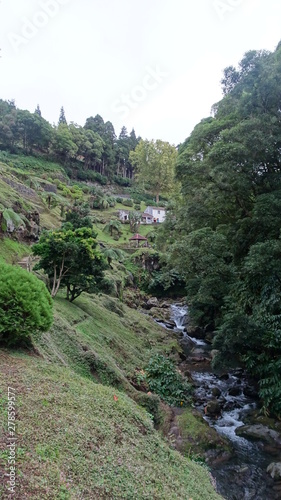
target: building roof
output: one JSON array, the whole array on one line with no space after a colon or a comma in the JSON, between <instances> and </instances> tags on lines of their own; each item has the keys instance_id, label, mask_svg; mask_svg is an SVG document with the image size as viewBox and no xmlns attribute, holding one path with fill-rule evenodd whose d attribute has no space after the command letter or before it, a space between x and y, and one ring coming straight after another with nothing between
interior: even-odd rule
<instances>
[{"instance_id":1,"label":"building roof","mask_svg":"<svg viewBox=\"0 0 281 500\"><path fill-rule=\"evenodd\" d=\"M146 238L142 236L138 233L137 233L134 235L128 240L132 241L130 240L143 241L147 241L147 238Z\"/></svg>"}]
</instances>

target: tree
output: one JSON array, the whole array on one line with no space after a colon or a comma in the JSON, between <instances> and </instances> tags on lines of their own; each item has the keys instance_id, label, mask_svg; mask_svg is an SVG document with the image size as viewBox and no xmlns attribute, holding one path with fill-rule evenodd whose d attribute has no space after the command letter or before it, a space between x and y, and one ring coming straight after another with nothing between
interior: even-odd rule
<instances>
[{"instance_id":1,"label":"tree","mask_svg":"<svg viewBox=\"0 0 281 500\"><path fill-rule=\"evenodd\" d=\"M54 129L54 134L52 142L52 146L55 153L61 160L65 162L69 159L75 157L78 151L78 147L73 140L73 138L68 126L62 122L59 126Z\"/></svg>"},{"instance_id":2,"label":"tree","mask_svg":"<svg viewBox=\"0 0 281 500\"><path fill-rule=\"evenodd\" d=\"M42 116L39 104L38 104L34 112L36 114L40 117Z\"/></svg>"},{"instance_id":3,"label":"tree","mask_svg":"<svg viewBox=\"0 0 281 500\"><path fill-rule=\"evenodd\" d=\"M30 343L32 334L36 331L47 331L51 326L53 319L51 297L43 282L39 280L33 275L22 269L17 267L4 264L0 264L0 279L1 283L0 292L0 343L10 346L14 346L23 343Z\"/></svg>"},{"instance_id":4,"label":"tree","mask_svg":"<svg viewBox=\"0 0 281 500\"><path fill-rule=\"evenodd\" d=\"M131 162L136 168L136 175L137 181L146 184L156 197L156 201L158 204L160 194L166 194L170 192L173 186L175 164L177 156L177 151L175 147L166 142L159 140L155 141L141 140L134 151L131 152L129 157Z\"/></svg>"},{"instance_id":5,"label":"tree","mask_svg":"<svg viewBox=\"0 0 281 500\"><path fill-rule=\"evenodd\" d=\"M67 287L67 299L71 302L77 298L82 292L95 293L100 289L103 278L103 271L105 267L105 262L100 252L97 248L96 233L90 228L80 228L75 230L59 230L46 232L42 234L38 244L34 245L33 250L34 255L40 256L40 260L36 267L37 270L43 269L48 276L50 284L51 293L52 297L55 297L60 287Z\"/></svg>"},{"instance_id":6,"label":"tree","mask_svg":"<svg viewBox=\"0 0 281 500\"><path fill-rule=\"evenodd\" d=\"M128 217L130 225L130 230L133 234L134 233L136 232L139 225L140 225L141 219L141 214L138 212L134 211L130 211L129 213L129 217Z\"/></svg>"},{"instance_id":7,"label":"tree","mask_svg":"<svg viewBox=\"0 0 281 500\"><path fill-rule=\"evenodd\" d=\"M281 412L280 356L281 280L280 214L281 204L281 123L280 119L281 79L281 46L272 54L262 51L249 51L243 58L237 71L231 67L225 69L224 98L214 107L214 116L202 120L180 148L176 168L177 179L181 184L181 195L171 213L166 232L166 241L171 242L167 250L171 252L170 267L182 273L186 283L191 321L202 327L212 324L215 331L215 346L220 352L216 359L216 365L240 363L256 376L260 385L260 392L265 408L280 416Z\"/></svg>"},{"instance_id":8,"label":"tree","mask_svg":"<svg viewBox=\"0 0 281 500\"><path fill-rule=\"evenodd\" d=\"M109 248L103 247L102 246L101 251L103 255L107 260L109 267L113 268L112 267L111 264L113 260L123 261L125 257L125 255L123 251L119 249L115 248Z\"/></svg>"},{"instance_id":9,"label":"tree","mask_svg":"<svg viewBox=\"0 0 281 500\"><path fill-rule=\"evenodd\" d=\"M117 220L111 220L104 226L103 230L104 232L108 232L112 238L113 234L114 234L119 238L122 233L122 229L121 222Z\"/></svg>"},{"instance_id":10,"label":"tree","mask_svg":"<svg viewBox=\"0 0 281 500\"><path fill-rule=\"evenodd\" d=\"M89 215L90 214L90 210L88 205L84 203L82 204L76 202L72 208L68 210L66 214L64 224L63 222L62 228L67 227L75 230L82 227L93 228L93 224L91 219Z\"/></svg>"},{"instance_id":11,"label":"tree","mask_svg":"<svg viewBox=\"0 0 281 500\"><path fill-rule=\"evenodd\" d=\"M63 125L67 125L67 123L65 115L64 107L61 107L60 112L58 123L58 125L65 124Z\"/></svg>"}]
</instances>

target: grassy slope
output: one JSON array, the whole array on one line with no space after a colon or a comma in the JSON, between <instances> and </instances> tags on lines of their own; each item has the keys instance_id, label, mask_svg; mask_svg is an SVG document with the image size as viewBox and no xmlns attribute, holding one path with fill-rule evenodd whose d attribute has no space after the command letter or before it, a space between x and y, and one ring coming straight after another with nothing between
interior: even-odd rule
<instances>
[{"instance_id":1,"label":"grassy slope","mask_svg":"<svg viewBox=\"0 0 281 500\"><path fill-rule=\"evenodd\" d=\"M4 262L12 264L19 262L21 258L30 254L31 249L28 245L17 242L8 238L0 239L0 263Z\"/></svg>"},{"instance_id":2,"label":"grassy slope","mask_svg":"<svg viewBox=\"0 0 281 500\"><path fill-rule=\"evenodd\" d=\"M71 371L29 356L10 354L2 351L0 359L1 419L2 453L1 457L2 471L8 456L5 450L7 439L6 415L8 386L16 389L17 397L17 473L18 481L15 499L90 499L173 499L214 500L220 498L212 488L207 471L169 448L154 429L145 411L123 393L118 393L115 389L95 384ZM2 483L1 498L8 498Z\"/></svg>"},{"instance_id":3,"label":"grassy slope","mask_svg":"<svg viewBox=\"0 0 281 500\"><path fill-rule=\"evenodd\" d=\"M151 320L151 318L131 309L117 300L107 296L92 296L84 294L72 304L61 297L55 298L55 319L54 324L50 331L34 339L36 347L45 359L71 368L82 375L88 377L94 375L95 379L105 384L113 385L130 393L133 389L128 382L134 377L135 370L144 368L153 352L172 353L177 357L178 343L172 335L168 336L164 330Z\"/></svg>"},{"instance_id":4,"label":"grassy slope","mask_svg":"<svg viewBox=\"0 0 281 500\"><path fill-rule=\"evenodd\" d=\"M152 428L148 414L132 400L140 401L139 395L149 399L148 395L137 392L131 384L135 369L143 369L154 351L172 353L177 358L178 343L150 319L109 297L92 297L84 295L72 305L59 296L55 301L55 322L51 330L40 338L34 335L35 345L42 359L0 352L0 400L3 404L0 410L3 430L7 430L5 409L7 386L16 385L18 396L18 430L20 438L18 445L19 484L16 498L76 499L81 498L161 498L211 499L219 498L213 490L206 472L192 462L188 461L169 448ZM53 179L64 177L59 166L32 159L15 159L15 169L2 163L0 167L0 202L5 206L10 206L16 201L20 201L26 209L38 209L44 228L58 227L60 220L58 209L47 209L40 196L33 190L25 190L30 184L30 175L40 179L40 175ZM30 252L30 248L4 238L0 243L0 259L13 263ZM118 245L130 236L129 227L124 225L124 234L118 242L102 232L102 225L98 225L99 239L111 245ZM113 212L111 208L108 213L97 211L96 215L110 219ZM17 183L15 189L2 178ZM5 441L0 448L5 461ZM141 226L141 231L148 232L150 227ZM113 400L114 392L118 395L118 403Z\"/></svg>"}]
</instances>

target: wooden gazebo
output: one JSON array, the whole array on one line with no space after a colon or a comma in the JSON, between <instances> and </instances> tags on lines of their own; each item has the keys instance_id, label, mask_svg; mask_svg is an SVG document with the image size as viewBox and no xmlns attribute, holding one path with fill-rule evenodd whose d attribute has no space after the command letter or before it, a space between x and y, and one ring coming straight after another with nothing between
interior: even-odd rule
<instances>
[{"instance_id":1,"label":"wooden gazebo","mask_svg":"<svg viewBox=\"0 0 281 500\"><path fill-rule=\"evenodd\" d=\"M140 242L146 242L146 244L143 246L147 246L147 241L148 242L147 238L146 238L138 233L134 234L129 240L130 241L136 241L137 243L137 245L135 246L139 247Z\"/></svg>"}]
</instances>

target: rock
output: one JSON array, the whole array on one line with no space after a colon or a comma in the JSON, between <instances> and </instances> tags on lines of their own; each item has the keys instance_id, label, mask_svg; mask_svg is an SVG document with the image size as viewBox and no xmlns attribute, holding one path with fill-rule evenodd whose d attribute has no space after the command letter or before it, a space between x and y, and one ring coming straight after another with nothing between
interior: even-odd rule
<instances>
[{"instance_id":1,"label":"rock","mask_svg":"<svg viewBox=\"0 0 281 500\"><path fill-rule=\"evenodd\" d=\"M180 436L180 432L178 427L176 426L172 426L174 427L171 427L169 434L173 436L178 437Z\"/></svg>"},{"instance_id":2,"label":"rock","mask_svg":"<svg viewBox=\"0 0 281 500\"><path fill-rule=\"evenodd\" d=\"M208 402L204 410L206 415L219 415L221 412L221 405L217 400L213 400Z\"/></svg>"},{"instance_id":3,"label":"rock","mask_svg":"<svg viewBox=\"0 0 281 500\"><path fill-rule=\"evenodd\" d=\"M146 304L149 309L150 309L154 307L159 307L159 302L157 298L155 297L151 297L147 302Z\"/></svg>"},{"instance_id":4,"label":"rock","mask_svg":"<svg viewBox=\"0 0 281 500\"><path fill-rule=\"evenodd\" d=\"M203 329L199 327L191 328L193 327L188 327L188 334L189 336L200 340L204 340L205 338L205 333ZM188 317L186 314L187 321L182 323L184 325L182 326L188 325Z\"/></svg>"},{"instance_id":5,"label":"rock","mask_svg":"<svg viewBox=\"0 0 281 500\"><path fill-rule=\"evenodd\" d=\"M208 333L207 333L205 337L205 341L210 344L212 344L214 339L215 334L214 332L210 332Z\"/></svg>"},{"instance_id":6,"label":"rock","mask_svg":"<svg viewBox=\"0 0 281 500\"><path fill-rule=\"evenodd\" d=\"M161 303L160 307L165 309L169 309L170 308L170 304L168 302L165 302Z\"/></svg>"},{"instance_id":7,"label":"rock","mask_svg":"<svg viewBox=\"0 0 281 500\"><path fill-rule=\"evenodd\" d=\"M267 468L267 473L269 473L272 478L272 479L277 480L281 479L281 464L280 462L278 463L271 463Z\"/></svg>"},{"instance_id":8,"label":"rock","mask_svg":"<svg viewBox=\"0 0 281 500\"><path fill-rule=\"evenodd\" d=\"M216 396L216 398L221 396L221 391L218 387L214 387L212 390L212 394L215 398Z\"/></svg>"},{"instance_id":9,"label":"rock","mask_svg":"<svg viewBox=\"0 0 281 500\"><path fill-rule=\"evenodd\" d=\"M241 393L241 388L239 387L233 386L235 387L230 388L228 392L230 396L239 396Z\"/></svg>"},{"instance_id":10,"label":"rock","mask_svg":"<svg viewBox=\"0 0 281 500\"><path fill-rule=\"evenodd\" d=\"M165 321L164 324L165 322L165 327L168 329L174 329L176 326L175 322L171 321Z\"/></svg>"},{"instance_id":11,"label":"rock","mask_svg":"<svg viewBox=\"0 0 281 500\"><path fill-rule=\"evenodd\" d=\"M243 392L245 396L250 397L256 399L260 398L259 397L258 391L253 387L250 386L246 386L243 388Z\"/></svg>"},{"instance_id":12,"label":"rock","mask_svg":"<svg viewBox=\"0 0 281 500\"><path fill-rule=\"evenodd\" d=\"M199 363L205 362L207 359L206 357L202 356L193 356L191 357L190 358L190 362L194 364Z\"/></svg>"},{"instance_id":13,"label":"rock","mask_svg":"<svg viewBox=\"0 0 281 500\"><path fill-rule=\"evenodd\" d=\"M281 448L281 435L277 432L267 427L260 424L255 425L248 425L240 427L236 429L236 434L249 439L265 441L265 442L278 448Z\"/></svg>"}]
</instances>

